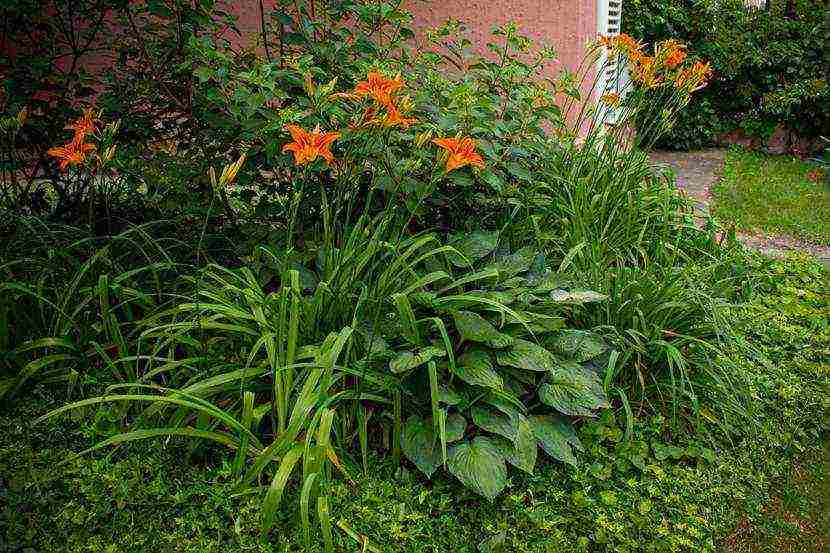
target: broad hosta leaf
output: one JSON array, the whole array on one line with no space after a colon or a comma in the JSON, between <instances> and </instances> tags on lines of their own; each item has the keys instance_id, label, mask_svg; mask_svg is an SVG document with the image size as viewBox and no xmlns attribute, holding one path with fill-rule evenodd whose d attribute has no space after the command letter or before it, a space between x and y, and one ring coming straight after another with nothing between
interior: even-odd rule
<instances>
[{"instance_id":1,"label":"broad hosta leaf","mask_svg":"<svg viewBox=\"0 0 830 553\"><path fill-rule=\"evenodd\" d=\"M595 372L575 367L560 368L551 372L546 383L539 388L539 397L542 402L557 409L561 413L574 416L592 416L594 410L608 406L607 398Z\"/></svg>"},{"instance_id":2,"label":"broad hosta leaf","mask_svg":"<svg viewBox=\"0 0 830 553\"><path fill-rule=\"evenodd\" d=\"M559 303L578 304L582 304L607 300L608 296L589 290L572 290L568 291L559 289L551 291L550 296L552 301Z\"/></svg>"},{"instance_id":3,"label":"broad hosta leaf","mask_svg":"<svg viewBox=\"0 0 830 553\"><path fill-rule=\"evenodd\" d=\"M471 410L473 421L478 427L489 432L501 435L511 440L515 440L518 430L519 417L512 416L499 411L479 406L474 406Z\"/></svg>"},{"instance_id":4,"label":"broad hosta leaf","mask_svg":"<svg viewBox=\"0 0 830 553\"><path fill-rule=\"evenodd\" d=\"M492 388L501 388L503 384L502 378L493 368L492 361L489 354L483 350L472 350L465 353L458 359L454 373L462 380L469 384Z\"/></svg>"},{"instance_id":5,"label":"broad hosta leaf","mask_svg":"<svg viewBox=\"0 0 830 553\"><path fill-rule=\"evenodd\" d=\"M537 440L532 426L527 419L522 419L519 423L516 439L513 441L500 437L496 437L492 438L507 462L516 467L532 475L534 469L538 451L537 448Z\"/></svg>"},{"instance_id":6,"label":"broad hosta leaf","mask_svg":"<svg viewBox=\"0 0 830 553\"><path fill-rule=\"evenodd\" d=\"M532 371L545 372L553 370L556 365L556 359L551 353L542 347L534 343L521 339L515 339L513 346L506 350L497 352L497 360L500 365L504 365Z\"/></svg>"},{"instance_id":7,"label":"broad hosta leaf","mask_svg":"<svg viewBox=\"0 0 830 553\"><path fill-rule=\"evenodd\" d=\"M429 478L442 463L440 442L436 439L433 429L433 422L430 418L425 420L413 415L404 423L401 439L401 447L406 457L411 461Z\"/></svg>"},{"instance_id":8,"label":"broad hosta leaf","mask_svg":"<svg viewBox=\"0 0 830 553\"><path fill-rule=\"evenodd\" d=\"M485 343L491 347L500 348L506 347L513 343L513 338L508 335L500 333L491 323L476 313L468 311L458 311L453 314L456 328L463 340L475 342Z\"/></svg>"},{"instance_id":9,"label":"broad hosta leaf","mask_svg":"<svg viewBox=\"0 0 830 553\"><path fill-rule=\"evenodd\" d=\"M493 499L503 490L507 483L507 472L504 458L495 444L488 437L478 436L471 442L466 442L453 446L450 450L448 460L448 470L467 487L489 499Z\"/></svg>"},{"instance_id":10,"label":"broad hosta leaf","mask_svg":"<svg viewBox=\"0 0 830 553\"><path fill-rule=\"evenodd\" d=\"M521 249L512 254L503 257L493 264L502 276L509 277L528 271L536 256L536 250L529 246Z\"/></svg>"},{"instance_id":11,"label":"broad hosta leaf","mask_svg":"<svg viewBox=\"0 0 830 553\"><path fill-rule=\"evenodd\" d=\"M597 357L608 349L601 337L594 333L588 331L574 330L564 330L549 343L553 351L571 358L581 363Z\"/></svg>"},{"instance_id":12,"label":"broad hosta leaf","mask_svg":"<svg viewBox=\"0 0 830 553\"><path fill-rule=\"evenodd\" d=\"M430 346L414 351L405 351L398 354L395 358L390 361L389 366L392 372L398 374L414 369L424 364L437 357L443 357L447 353L441 348Z\"/></svg>"},{"instance_id":13,"label":"broad hosta leaf","mask_svg":"<svg viewBox=\"0 0 830 553\"><path fill-rule=\"evenodd\" d=\"M447 256L453 264L459 267L464 267L489 254L494 251L498 244L499 235L498 232L475 231L455 238L451 241L450 245L466 258L466 261L455 253L451 253Z\"/></svg>"},{"instance_id":14,"label":"broad hosta leaf","mask_svg":"<svg viewBox=\"0 0 830 553\"><path fill-rule=\"evenodd\" d=\"M450 405L456 405L461 402L461 398L455 390L447 386L440 386L438 390L438 401L445 404Z\"/></svg>"},{"instance_id":15,"label":"broad hosta leaf","mask_svg":"<svg viewBox=\"0 0 830 553\"><path fill-rule=\"evenodd\" d=\"M491 300L499 303L503 305L509 305L515 302L515 295L509 291L504 291L490 290L484 291L478 290L475 290L467 292L467 296L479 297Z\"/></svg>"},{"instance_id":16,"label":"broad hosta leaf","mask_svg":"<svg viewBox=\"0 0 830 553\"><path fill-rule=\"evenodd\" d=\"M571 448L583 449L569 421L561 417L553 415L535 415L528 418L535 436L543 450L552 457L560 461L576 466L576 459Z\"/></svg>"},{"instance_id":17,"label":"broad hosta leaf","mask_svg":"<svg viewBox=\"0 0 830 553\"><path fill-rule=\"evenodd\" d=\"M461 440L463 437L466 429L467 423L463 416L457 413L454 413L447 416L445 428L446 442L453 442Z\"/></svg>"}]
</instances>

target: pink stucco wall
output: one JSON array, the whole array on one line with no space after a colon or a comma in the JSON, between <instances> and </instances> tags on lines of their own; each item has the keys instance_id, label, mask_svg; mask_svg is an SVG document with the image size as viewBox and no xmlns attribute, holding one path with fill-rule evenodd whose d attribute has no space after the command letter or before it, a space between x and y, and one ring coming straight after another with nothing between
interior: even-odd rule
<instances>
[{"instance_id":1,"label":"pink stucco wall","mask_svg":"<svg viewBox=\"0 0 830 553\"><path fill-rule=\"evenodd\" d=\"M491 32L493 27L510 22L517 23L521 33L532 38L537 45L553 46L558 53L558 62L547 67L549 76L564 67L575 69L584 55L586 41L595 38L597 33L597 19L596 0L405 0L405 7L414 14L414 26L418 31L439 25L451 17L464 22L475 49L484 52L486 43L493 40ZM238 17L238 26L241 36L229 32L226 36L238 45L255 42L261 25L259 0L219 0L218 4ZM93 73L99 72L111 63L111 56L104 51L81 60L81 65ZM278 0L263 0L266 18ZM9 45L0 45L9 53Z\"/></svg>"},{"instance_id":2,"label":"pink stucco wall","mask_svg":"<svg viewBox=\"0 0 830 553\"><path fill-rule=\"evenodd\" d=\"M475 46L483 51L486 43L492 40L491 30L496 26L511 22L517 23L521 33L533 39L536 44L553 46L559 54L559 63L548 69L552 73L559 67L577 68L584 54L586 41L597 37L596 0L406 0L405 8L413 13L415 30L437 26L451 18L464 22ZM260 20L258 0L224 0L239 17L239 27L246 35L259 33ZM275 0L265 0L264 4L266 13Z\"/></svg>"},{"instance_id":3,"label":"pink stucco wall","mask_svg":"<svg viewBox=\"0 0 830 553\"><path fill-rule=\"evenodd\" d=\"M515 21L522 34L531 38L538 45L553 46L557 52L559 63L548 69L551 73L559 67L577 68L585 51L586 41L597 37L596 0L409 0L405 6L413 13L415 27L420 29L439 25L450 17L465 22L474 44L480 48L492 40L491 30L496 26Z\"/></svg>"}]
</instances>

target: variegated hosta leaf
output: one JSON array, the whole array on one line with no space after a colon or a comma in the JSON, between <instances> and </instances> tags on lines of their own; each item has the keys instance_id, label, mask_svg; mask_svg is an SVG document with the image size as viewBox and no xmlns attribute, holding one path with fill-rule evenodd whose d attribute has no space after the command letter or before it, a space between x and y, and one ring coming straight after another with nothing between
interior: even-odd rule
<instances>
[{"instance_id":1,"label":"variegated hosta leaf","mask_svg":"<svg viewBox=\"0 0 830 553\"><path fill-rule=\"evenodd\" d=\"M532 475L534 469L537 456L537 440L532 426L528 420L523 418L519 421L516 439L512 441L501 437L497 437L491 438L497 446L507 462L516 467Z\"/></svg>"},{"instance_id":2,"label":"variegated hosta leaf","mask_svg":"<svg viewBox=\"0 0 830 553\"><path fill-rule=\"evenodd\" d=\"M532 371L543 372L547 372L552 370L556 367L557 361L555 357L548 351L544 348L532 342L521 339L515 339L513 345L508 349L497 352L497 361L500 365L504 365Z\"/></svg>"},{"instance_id":3,"label":"variegated hosta leaf","mask_svg":"<svg viewBox=\"0 0 830 553\"><path fill-rule=\"evenodd\" d=\"M578 366L572 366L568 368L562 368L552 371L547 382L540 387L538 395L542 402L557 409L561 413L574 416L593 416L595 410L608 406L607 398L598 377L594 372Z\"/></svg>"},{"instance_id":4,"label":"variegated hosta leaf","mask_svg":"<svg viewBox=\"0 0 830 553\"><path fill-rule=\"evenodd\" d=\"M453 247L466 258L466 261L458 255L454 253L447 254L450 262L459 267L466 267L468 263L472 263L494 251L498 244L499 232L475 231L464 235L454 237L450 244Z\"/></svg>"},{"instance_id":5,"label":"variegated hosta leaf","mask_svg":"<svg viewBox=\"0 0 830 553\"><path fill-rule=\"evenodd\" d=\"M535 436L543 450L552 457L560 461L576 466L576 460L572 449L582 450L582 446L570 422L562 417L554 415L535 415L528 418Z\"/></svg>"},{"instance_id":6,"label":"variegated hosta leaf","mask_svg":"<svg viewBox=\"0 0 830 553\"><path fill-rule=\"evenodd\" d=\"M479 349L475 349L467 352L460 356L456 363L454 374L469 384L492 388L500 388L504 385L501 376L494 370L492 361L488 352Z\"/></svg>"},{"instance_id":7,"label":"variegated hosta leaf","mask_svg":"<svg viewBox=\"0 0 830 553\"><path fill-rule=\"evenodd\" d=\"M572 290L568 291L560 289L551 291L550 296L551 300L558 303L577 304L582 304L607 300L607 295L602 294L589 290Z\"/></svg>"},{"instance_id":8,"label":"variegated hosta leaf","mask_svg":"<svg viewBox=\"0 0 830 553\"><path fill-rule=\"evenodd\" d=\"M507 483L507 472L504 458L499 449L490 438L478 436L471 442L465 442L451 447L448 456L448 470L467 487L489 499L493 499L503 490Z\"/></svg>"},{"instance_id":9,"label":"variegated hosta leaf","mask_svg":"<svg viewBox=\"0 0 830 553\"><path fill-rule=\"evenodd\" d=\"M518 430L519 417L506 414L502 412L485 407L479 406L474 406L471 410L471 415L476 426L486 431L501 435L511 440L515 440Z\"/></svg>"},{"instance_id":10,"label":"variegated hosta leaf","mask_svg":"<svg viewBox=\"0 0 830 553\"><path fill-rule=\"evenodd\" d=\"M401 443L402 450L406 457L411 461L429 478L442 463L441 446L434 433L432 419L422 419L416 416L411 416L405 423L402 430Z\"/></svg>"},{"instance_id":11,"label":"variegated hosta leaf","mask_svg":"<svg viewBox=\"0 0 830 553\"><path fill-rule=\"evenodd\" d=\"M580 363L587 361L596 357L605 352L608 348L606 344L602 338L593 332L578 330L564 330L557 336L548 342L549 347L555 352L567 357L572 358Z\"/></svg>"},{"instance_id":12,"label":"variegated hosta leaf","mask_svg":"<svg viewBox=\"0 0 830 553\"><path fill-rule=\"evenodd\" d=\"M483 343L495 348L501 348L506 347L513 343L513 338L500 332L488 321L476 313L468 311L458 311L453 314L456 328L461 336L462 340Z\"/></svg>"},{"instance_id":13,"label":"variegated hosta leaf","mask_svg":"<svg viewBox=\"0 0 830 553\"><path fill-rule=\"evenodd\" d=\"M453 442L461 440L463 437L467 426L467 422L464 417L457 413L453 413L447 416L445 426L445 437L447 442Z\"/></svg>"},{"instance_id":14,"label":"variegated hosta leaf","mask_svg":"<svg viewBox=\"0 0 830 553\"><path fill-rule=\"evenodd\" d=\"M429 346L430 347L421 348L415 351L405 351L398 354L389 364L390 369L393 373L398 374L409 371L422 365L437 357L443 357L447 353L442 349L437 347Z\"/></svg>"}]
</instances>

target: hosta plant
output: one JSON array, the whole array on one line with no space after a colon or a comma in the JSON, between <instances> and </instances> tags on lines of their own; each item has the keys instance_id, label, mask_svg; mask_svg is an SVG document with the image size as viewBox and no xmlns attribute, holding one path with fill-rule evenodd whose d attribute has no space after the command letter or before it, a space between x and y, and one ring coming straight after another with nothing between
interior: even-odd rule
<instances>
[{"instance_id":1,"label":"hosta plant","mask_svg":"<svg viewBox=\"0 0 830 553\"><path fill-rule=\"evenodd\" d=\"M389 369L403 392L406 420L399 434L403 452L428 478L442 465L468 487L491 499L507 485L507 463L531 473L536 463L538 445L555 460L575 465L574 451L581 448L572 424L575 417L590 417L609 404L601 380L611 352L599 335L567 327L568 306L604 300L602 295L575 287L546 266L545 257L527 246L514 252L499 244L499 233L481 231L457 237L450 244L454 251L443 262L432 267L430 289L392 296L396 311L384 336Z\"/></svg>"}]
</instances>

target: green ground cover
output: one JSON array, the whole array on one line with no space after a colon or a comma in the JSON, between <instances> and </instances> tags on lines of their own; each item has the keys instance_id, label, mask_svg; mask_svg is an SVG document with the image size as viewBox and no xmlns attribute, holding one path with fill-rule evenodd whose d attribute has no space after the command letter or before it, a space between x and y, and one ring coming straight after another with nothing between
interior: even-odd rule
<instances>
[{"instance_id":1,"label":"green ground cover","mask_svg":"<svg viewBox=\"0 0 830 553\"><path fill-rule=\"evenodd\" d=\"M714 197L712 212L724 222L734 222L740 229L761 231L772 234L783 234L821 245L830 244L830 191L823 178L810 178L810 174L816 170L815 165L790 156L773 156L734 148L727 155L722 178L711 191Z\"/></svg>"}]
</instances>

